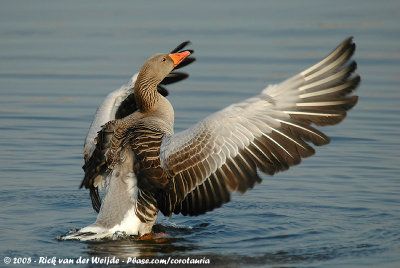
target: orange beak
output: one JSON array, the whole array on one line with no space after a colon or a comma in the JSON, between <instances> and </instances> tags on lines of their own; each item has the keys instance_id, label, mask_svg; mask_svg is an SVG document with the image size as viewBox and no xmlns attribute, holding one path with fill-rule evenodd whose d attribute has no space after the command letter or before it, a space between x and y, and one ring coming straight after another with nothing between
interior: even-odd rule
<instances>
[{"instance_id":1,"label":"orange beak","mask_svg":"<svg viewBox=\"0 0 400 268\"><path fill-rule=\"evenodd\" d=\"M184 51L184 52L169 54L169 57L173 60L174 64L174 67L178 66L181 62L191 54L189 51Z\"/></svg>"}]
</instances>

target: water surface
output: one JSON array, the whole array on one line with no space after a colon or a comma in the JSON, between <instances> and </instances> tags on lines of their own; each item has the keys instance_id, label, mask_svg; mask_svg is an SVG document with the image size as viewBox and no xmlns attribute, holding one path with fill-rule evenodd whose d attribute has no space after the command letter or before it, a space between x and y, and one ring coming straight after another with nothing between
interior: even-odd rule
<instances>
[{"instance_id":1,"label":"water surface","mask_svg":"<svg viewBox=\"0 0 400 268\"><path fill-rule=\"evenodd\" d=\"M224 266L322 267L398 267L400 260L399 116L400 108L400 34L398 14L400 7L398 1L386 1L384 5L374 1L290 1L231 1L224 3L213 1L191 2L173 0L160 2L102 1L4 1L0 3L0 210L1 217L0 264L4 257L42 257L73 258L98 256L150 258L209 258L212 264ZM60 242L55 238L71 229L86 226L95 220L88 193L78 189L83 173L81 169L83 142L95 110L106 94L124 83L136 72L147 57L155 53L168 51L184 40L192 40L197 62L187 69L191 75L188 80L170 87L170 100L175 107L176 131L184 129L211 113L229 104L256 94L270 83L276 83L308 67L331 51L337 44L352 34L358 47L355 56L362 82L358 92L360 101L341 125L322 129L332 138L331 144L317 149L316 155L301 164L273 177L263 176L263 182L244 195L234 194L231 202L216 210L198 217L174 216L168 219L160 215L155 230L169 235L163 240L140 241L126 240L82 243L74 241Z\"/></svg>"}]
</instances>

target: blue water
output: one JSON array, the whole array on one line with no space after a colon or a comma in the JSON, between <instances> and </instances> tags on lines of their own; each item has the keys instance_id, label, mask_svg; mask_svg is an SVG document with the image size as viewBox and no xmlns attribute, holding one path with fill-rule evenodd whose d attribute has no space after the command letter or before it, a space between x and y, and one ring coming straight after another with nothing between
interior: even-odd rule
<instances>
[{"instance_id":1,"label":"blue water","mask_svg":"<svg viewBox=\"0 0 400 268\"><path fill-rule=\"evenodd\" d=\"M4 258L30 257L38 264L39 257L73 258L99 256L117 257L125 261L128 257L147 258L208 258L213 265L233 267L249 266L296 267L400 267L400 138L400 37L399 2L394 0L382 4L378 1L202 1L192 2L172 0L140 2L124 1L0 1L0 264L4 265ZM184 129L211 113L225 106L256 94L270 83L276 83L308 67L331 51L337 44L352 34L357 45L355 57L362 82L358 90L359 102L341 125L322 129L332 138L331 144L317 149L316 155L288 171L272 176L263 176L263 182L244 195L234 194L231 202L219 209L198 217L174 216L168 219L160 215L155 230L169 235L163 241L134 241L130 240L83 243L74 241L59 242L56 238L71 229L86 226L95 220L88 193L78 188L83 175L81 168L83 142L95 110L106 94L124 83L136 72L147 57L155 53L168 51L184 40L191 40L198 61L186 70L191 74L190 79L170 87L169 99L175 107L177 131Z\"/></svg>"}]
</instances>

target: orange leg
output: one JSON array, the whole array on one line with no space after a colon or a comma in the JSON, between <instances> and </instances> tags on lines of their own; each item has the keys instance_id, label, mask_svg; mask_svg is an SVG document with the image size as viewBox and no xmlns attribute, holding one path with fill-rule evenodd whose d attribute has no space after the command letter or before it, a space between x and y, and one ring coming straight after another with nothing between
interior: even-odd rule
<instances>
[{"instance_id":1,"label":"orange leg","mask_svg":"<svg viewBox=\"0 0 400 268\"><path fill-rule=\"evenodd\" d=\"M138 240L154 240L156 242L162 242L166 240L167 234L162 232L160 233L149 233L139 237Z\"/></svg>"}]
</instances>

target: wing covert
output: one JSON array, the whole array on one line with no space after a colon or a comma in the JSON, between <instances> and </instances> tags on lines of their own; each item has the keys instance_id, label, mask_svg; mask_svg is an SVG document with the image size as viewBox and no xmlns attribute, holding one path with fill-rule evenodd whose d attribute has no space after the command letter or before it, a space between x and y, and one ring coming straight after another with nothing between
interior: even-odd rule
<instances>
[{"instance_id":1,"label":"wing covert","mask_svg":"<svg viewBox=\"0 0 400 268\"><path fill-rule=\"evenodd\" d=\"M171 135L165 136L161 144L160 153L161 164L174 185L174 191L164 193L162 203L167 204L160 210L168 216L173 212L178 213L196 215L209 211L229 201L229 193L235 191L244 192L262 179L257 174L258 170L271 175L300 163L301 159L315 153L309 142L315 145L323 145L329 143L329 138L311 125L321 126L337 124L346 116L346 112L356 104L358 96L352 96L351 92L356 88L360 81L359 76L353 75L356 66L355 62L348 63L355 50L352 38L348 38L324 59L315 65L279 84L269 86L259 95L228 107L206 118L187 130Z\"/></svg>"}]
</instances>

